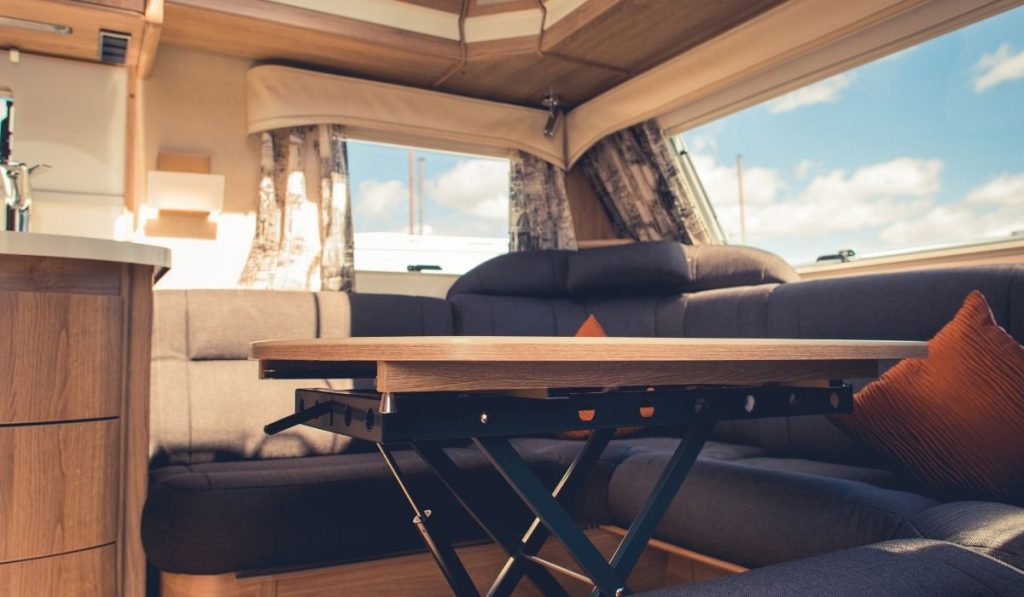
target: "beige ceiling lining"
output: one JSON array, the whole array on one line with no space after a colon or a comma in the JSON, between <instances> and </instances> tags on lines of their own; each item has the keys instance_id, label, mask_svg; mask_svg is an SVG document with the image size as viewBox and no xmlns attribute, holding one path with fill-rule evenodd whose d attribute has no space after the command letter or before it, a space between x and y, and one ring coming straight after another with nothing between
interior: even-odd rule
<instances>
[{"instance_id":1,"label":"beige ceiling lining","mask_svg":"<svg viewBox=\"0 0 1024 597\"><path fill-rule=\"evenodd\" d=\"M594 143L609 133L651 118L657 118L665 130L677 132L882 55L1021 3L1017 0L863 0L840 3L824 0L790 0L739 26L600 95L567 114L567 164L572 165Z\"/></svg>"},{"instance_id":2,"label":"beige ceiling lining","mask_svg":"<svg viewBox=\"0 0 1024 597\"><path fill-rule=\"evenodd\" d=\"M346 0L342 3L335 0L272 0L277 3L300 8L455 41L460 40L459 14L396 0ZM527 35L536 36L540 30L543 13L539 7L525 9L515 10L466 17L464 22L466 43L473 43L514 38ZM589 0L546 0L547 19L544 24L545 28L552 26L585 4Z\"/></svg>"},{"instance_id":3,"label":"beige ceiling lining","mask_svg":"<svg viewBox=\"0 0 1024 597\"><path fill-rule=\"evenodd\" d=\"M543 136L543 131L547 118L547 111L431 91L275 65L252 67L247 74L247 107L248 131L252 133L279 128L322 123L337 123L345 126L351 136L371 140L493 155L507 155L510 149L519 149L564 168L564 127L560 127L554 137Z\"/></svg>"}]
</instances>

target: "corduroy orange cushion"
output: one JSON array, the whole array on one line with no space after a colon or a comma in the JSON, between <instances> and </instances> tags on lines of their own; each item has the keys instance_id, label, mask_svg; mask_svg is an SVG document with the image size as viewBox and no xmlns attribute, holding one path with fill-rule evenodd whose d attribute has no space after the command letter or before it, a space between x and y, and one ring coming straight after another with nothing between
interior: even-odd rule
<instances>
[{"instance_id":1,"label":"corduroy orange cushion","mask_svg":"<svg viewBox=\"0 0 1024 597\"><path fill-rule=\"evenodd\" d=\"M857 439L904 465L909 471L937 494L950 498L986 499L1019 504L1024 503L1024 348L997 324L984 296L976 290L969 295L955 317L930 341L928 357L903 360L855 395L853 414L832 416L833 421Z\"/></svg>"},{"instance_id":2,"label":"corduroy orange cushion","mask_svg":"<svg viewBox=\"0 0 1024 597\"><path fill-rule=\"evenodd\" d=\"M607 337L607 333L595 316L591 314L585 320L575 334L576 337ZM563 439L586 439L592 434L592 430L571 430L558 433L556 436ZM623 427L616 429L615 436L620 437L631 435L637 433L642 430L642 427Z\"/></svg>"}]
</instances>

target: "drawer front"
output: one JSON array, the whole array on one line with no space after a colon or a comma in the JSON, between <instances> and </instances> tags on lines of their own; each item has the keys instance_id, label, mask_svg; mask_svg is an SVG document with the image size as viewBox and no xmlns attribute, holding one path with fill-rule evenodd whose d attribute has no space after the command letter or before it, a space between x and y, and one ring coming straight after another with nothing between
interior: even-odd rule
<instances>
[{"instance_id":1,"label":"drawer front","mask_svg":"<svg viewBox=\"0 0 1024 597\"><path fill-rule=\"evenodd\" d=\"M52 555L112 543L116 538L119 473L119 420L45 425L0 427L0 563Z\"/></svg>"},{"instance_id":2,"label":"drawer front","mask_svg":"<svg viewBox=\"0 0 1024 597\"><path fill-rule=\"evenodd\" d=\"M77 597L108 597L116 594L115 546L108 545L102 547L56 556L0 565L0 595L11 597L63 597L73 595Z\"/></svg>"},{"instance_id":3,"label":"drawer front","mask_svg":"<svg viewBox=\"0 0 1024 597\"><path fill-rule=\"evenodd\" d=\"M123 347L123 299L118 296L86 295L58 293L0 292L0 381L0 423L61 421L118 416L122 393Z\"/></svg>"}]
</instances>

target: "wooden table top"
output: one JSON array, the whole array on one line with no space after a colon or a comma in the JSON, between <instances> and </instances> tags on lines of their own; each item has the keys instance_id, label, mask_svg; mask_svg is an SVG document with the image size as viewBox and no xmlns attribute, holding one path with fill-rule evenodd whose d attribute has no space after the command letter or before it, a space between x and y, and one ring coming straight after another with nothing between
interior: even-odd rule
<instances>
[{"instance_id":1,"label":"wooden table top","mask_svg":"<svg viewBox=\"0 0 1024 597\"><path fill-rule=\"evenodd\" d=\"M551 361L573 362L590 361L701 361L897 359L926 356L927 344L923 342L863 340L672 338L466 336L419 336L415 337L360 337L262 341L252 343L250 357L259 360L347 361L467 361L472 362Z\"/></svg>"},{"instance_id":2,"label":"wooden table top","mask_svg":"<svg viewBox=\"0 0 1024 597\"><path fill-rule=\"evenodd\" d=\"M663 384L754 384L869 377L876 376L879 361L926 356L926 342L860 340L669 338L629 338L420 336L416 337L369 337L263 341L252 343L250 357L261 361L262 377L318 377L376 377L378 391L426 391L531 389L555 387Z\"/></svg>"}]
</instances>

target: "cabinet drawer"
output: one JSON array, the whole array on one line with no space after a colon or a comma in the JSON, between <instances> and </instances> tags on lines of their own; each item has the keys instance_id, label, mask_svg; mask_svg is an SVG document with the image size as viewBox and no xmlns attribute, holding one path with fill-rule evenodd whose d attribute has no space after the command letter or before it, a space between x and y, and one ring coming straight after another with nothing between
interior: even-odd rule
<instances>
[{"instance_id":1,"label":"cabinet drawer","mask_svg":"<svg viewBox=\"0 0 1024 597\"><path fill-rule=\"evenodd\" d=\"M84 295L58 293L0 292L0 381L0 423L60 421L118 416L121 401L123 360L123 299L118 296Z\"/></svg>"},{"instance_id":2,"label":"cabinet drawer","mask_svg":"<svg viewBox=\"0 0 1024 597\"><path fill-rule=\"evenodd\" d=\"M0 595L12 597L62 597L72 595L83 597L107 597L116 594L115 546L108 545L102 547L56 556L0 565Z\"/></svg>"},{"instance_id":3,"label":"cabinet drawer","mask_svg":"<svg viewBox=\"0 0 1024 597\"><path fill-rule=\"evenodd\" d=\"M116 538L119 472L119 420L46 425L0 427L0 563L57 554L110 543Z\"/></svg>"}]
</instances>

